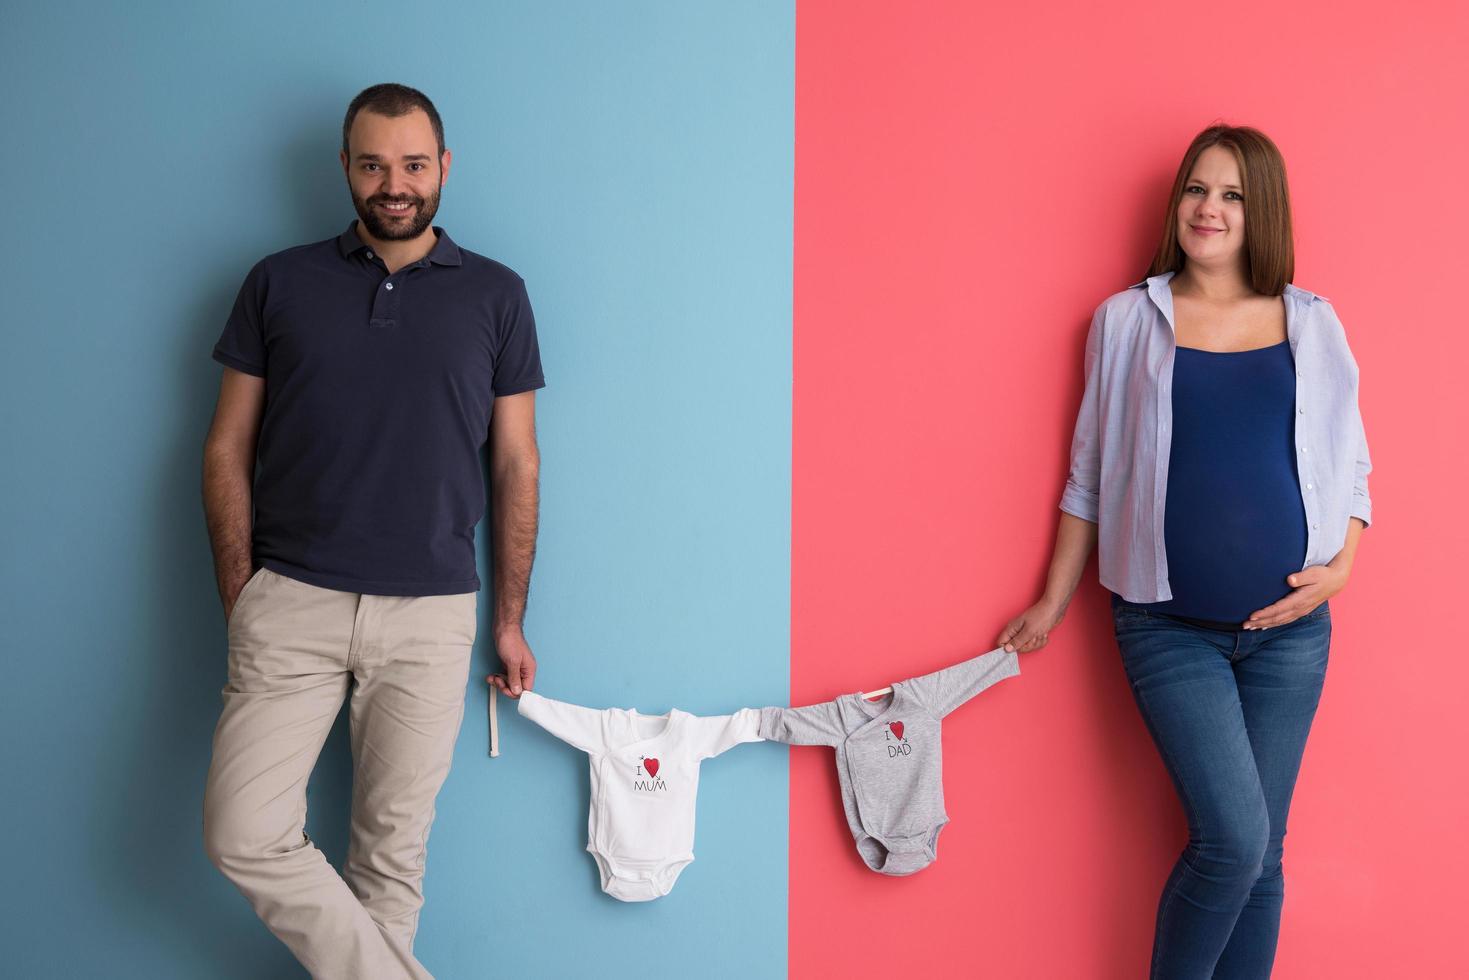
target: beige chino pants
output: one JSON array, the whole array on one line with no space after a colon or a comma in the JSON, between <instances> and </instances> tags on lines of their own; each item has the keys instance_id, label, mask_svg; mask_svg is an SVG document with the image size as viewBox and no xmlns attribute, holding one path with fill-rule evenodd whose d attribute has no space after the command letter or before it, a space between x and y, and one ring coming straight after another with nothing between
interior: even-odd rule
<instances>
[{"instance_id":1,"label":"beige chino pants","mask_svg":"<svg viewBox=\"0 0 1469 980\"><path fill-rule=\"evenodd\" d=\"M228 621L229 667L204 800L204 839L211 861L239 888L268 927L318 980L431 977L411 953L422 895L425 850L437 794L449 770L463 711L471 652L477 628L477 593L420 597L397 597L352 593L313 586L262 568L244 586ZM350 686L350 723L354 770L349 853L341 876L304 834L307 780Z\"/></svg>"}]
</instances>

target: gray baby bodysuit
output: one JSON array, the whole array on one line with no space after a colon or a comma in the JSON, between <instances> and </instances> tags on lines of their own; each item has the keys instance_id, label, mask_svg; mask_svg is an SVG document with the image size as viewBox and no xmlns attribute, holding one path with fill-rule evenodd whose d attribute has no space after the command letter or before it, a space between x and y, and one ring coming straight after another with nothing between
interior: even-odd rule
<instances>
[{"instance_id":1,"label":"gray baby bodysuit","mask_svg":"<svg viewBox=\"0 0 1469 980\"><path fill-rule=\"evenodd\" d=\"M1019 673L1017 654L998 649L930 674L894 683L892 693L874 702L853 693L828 702L799 708L762 708L759 735L765 739L799 745L833 746L845 813L860 856L869 868L880 873L899 876L915 873L935 861L938 835L949 820L943 803L940 719L992 684Z\"/></svg>"}]
</instances>

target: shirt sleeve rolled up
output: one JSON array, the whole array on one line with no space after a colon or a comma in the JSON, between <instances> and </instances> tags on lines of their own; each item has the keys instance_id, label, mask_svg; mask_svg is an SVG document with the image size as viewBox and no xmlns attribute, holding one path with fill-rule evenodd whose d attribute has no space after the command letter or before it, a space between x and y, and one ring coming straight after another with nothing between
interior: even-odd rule
<instances>
[{"instance_id":1,"label":"shirt sleeve rolled up","mask_svg":"<svg viewBox=\"0 0 1469 980\"><path fill-rule=\"evenodd\" d=\"M1085 387L1073 434L1068 475L1060 504L1060 510L1093 523L1099 520L1101 458L1099 401L1104 307L1099 307L1093 316L1087 338L1084 362Z\"/></svg>"}]
</instances>

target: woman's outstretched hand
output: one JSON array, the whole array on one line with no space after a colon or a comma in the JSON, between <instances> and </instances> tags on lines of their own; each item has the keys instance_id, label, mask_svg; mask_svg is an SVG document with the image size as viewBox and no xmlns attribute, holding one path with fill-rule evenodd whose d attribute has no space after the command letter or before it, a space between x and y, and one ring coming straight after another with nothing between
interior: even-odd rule
<instances>
[{"instance_id":1,"label":"woman's outstretched hand","mask_svg":"<svg viewBox=\"0 0 1469 980\"><path fill-rule=\"evenodd\" d=\"M999 635L996 644L1009 652L1028 653L1046 646L1050 631L1059 625L1064 616L1065 606L1044 597L1010 622Z\"/></svg>"}]
</instances>

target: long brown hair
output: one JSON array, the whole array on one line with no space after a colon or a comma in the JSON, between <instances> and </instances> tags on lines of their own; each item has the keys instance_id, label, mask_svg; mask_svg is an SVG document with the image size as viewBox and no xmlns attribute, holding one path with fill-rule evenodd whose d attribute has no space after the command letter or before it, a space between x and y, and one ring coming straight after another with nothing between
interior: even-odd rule
<instances>
[{"instance_id":1,"label":"long brown hair","mask_svg":"<svg viewBox=\"0 0 1469 980\"><path fill-rule=\"evenodd\" d=\"M1253 128L1215 124L1198 133L1188 148L1178 170L1164 217L1162 236L1147 277L1182 270L1186 258L1177 237L1177 209L1192 169L1201 152L1213 146L1222 146L1233 152L1240 170L1244 201L1246 275L1252 288L1260 294L1279 296L1294 277L1294 256L1291 211L1284 161L1277 147L1265 134Z\"/></svg>"}]
</instances>

